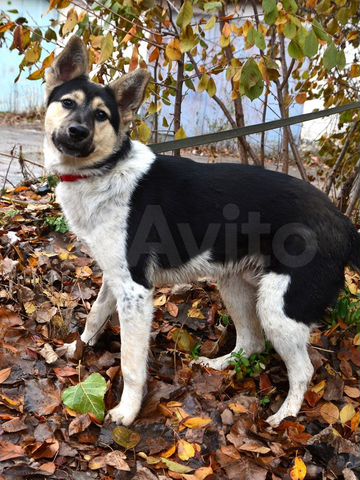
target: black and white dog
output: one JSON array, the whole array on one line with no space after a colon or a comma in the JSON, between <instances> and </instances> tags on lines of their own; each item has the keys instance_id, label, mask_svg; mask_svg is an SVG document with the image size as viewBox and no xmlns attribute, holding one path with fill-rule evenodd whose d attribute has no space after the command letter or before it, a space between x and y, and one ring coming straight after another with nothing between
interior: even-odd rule
<instances>
[{"instance_id":1,"label":"black and white dog","mask_svg":"<svg viewBox=\"0 0 360 480\"><path fill-rule=\"evenodd\" d=\"M114 310L118 310L121 329L121 357L124 386L121 402L108 413L114 421L129 425L140 411L146 377L146 367L153 310L153 286L160 283L187 282L204 275L216 279L223 299L236 327L236 351L242 349L249 355L263 350L265 334L285 363L290 383L288 396L277 413L266 420L276 427L286 416L297 416L313 372L307 349L311 325L320 320L327 306L334 302L343 284L345 265L360 269L360 236L350 221L337 210L323 193L306 183L291 177L259 168L233 164L200 164L184 158L154 155L148 147L128 137L129 126L144 97L150 74L141 69L130 73L104 87L89 81L87 52L81 40L73 36L46 75L48 103L45 124L45 160L47 169L60 175L57 196L71 228L90 248L103 273L103 285L89 315L81 339L87 344L93 345L104 327L106 320ZM215 369L226 368L231 358L230 354L215 359L200 358L200 361ZM73 354L75 344L68 344L68 354Z\"/></svg>"}]
</instances>

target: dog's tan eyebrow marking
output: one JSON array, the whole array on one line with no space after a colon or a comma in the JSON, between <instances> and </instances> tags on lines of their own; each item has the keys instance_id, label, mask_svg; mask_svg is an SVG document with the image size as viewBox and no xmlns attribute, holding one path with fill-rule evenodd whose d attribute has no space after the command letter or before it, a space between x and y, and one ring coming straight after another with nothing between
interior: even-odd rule
<instances>
[{"instance_id":1,"label":"dog's tan eyebrow marking","mask_svg":"<svg viewBox=\"0 0 360 480\"><path fill-rule=\"evenodd\" d=\"M64 96L60 99L71 99L75 101L76 101L76 103L81 105L82 104L85 102L85 94L83 91L79 90L76 90L63 95Z\"/></svg>"},{"instance_id":2,"label":"dog's tan eyebrow marking","mask_svg":"<svg viewBox=\"0 0 360 480\"><path fill-rule=\"evenodd\" d=\"M96 97L92 100L91 105L94 110L99 109L104 110L110 118L111 114L111 112L100 97Z\"/></svg>"}]
</instances>

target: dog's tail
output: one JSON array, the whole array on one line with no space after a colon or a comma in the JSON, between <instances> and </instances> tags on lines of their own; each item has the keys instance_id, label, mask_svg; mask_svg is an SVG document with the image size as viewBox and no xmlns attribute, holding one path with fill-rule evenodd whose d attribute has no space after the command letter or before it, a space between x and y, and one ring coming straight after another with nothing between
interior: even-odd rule
<instances>
[{"instance_id":1,"label":"dog's tail","mask_svg":"<svg viewBox=\"0 0 360 480\"><path fill-rule=\"evenodd\" d=\"M349 261L349 265L354 269L360 274L360 233L358 232L354 229L354 233L352 241L352 249L350 255Z\"/></svg>"}]
</instances>

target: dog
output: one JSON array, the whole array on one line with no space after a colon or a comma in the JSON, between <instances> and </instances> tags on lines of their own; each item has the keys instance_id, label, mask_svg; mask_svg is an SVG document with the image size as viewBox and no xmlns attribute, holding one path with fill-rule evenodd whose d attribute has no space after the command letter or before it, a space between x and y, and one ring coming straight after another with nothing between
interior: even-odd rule
<instances>
[{"instance_id":1,"label":"dog","mask_svg":"<svg viewBox=\"0 0 360 480\"><path fill-rule=\"evenodd\" d=\"M275 428L285 417L297 415L314 371L307 349L311 328L321 319L327 307L334 303L344 282L344 268L348 265L360 272L360 236L352 223L338 211L324 194L306 182L258 167L235 164L201 164L182 157L157 156L146 146L129 138L129 128L143 100L150 75L145 69L135 70L104 86L91 82L88 76L88 55L83 41L74 35L46 73L47 104L44 142L45 168L60 177L56 195L71 228L88 246L103 272L103 282L98 296L89 313L81 339L85 344L94 345L111 314L117 309L121 328L121 364L124 386L120 403L107 414L111 420L126 425L131 424L140 411L146 379L146 368L153 311L153 293L155 284L188 282L204 276L216 279L220 293L236 328L235 353L241 349L248 355L263 351L266 336L286 365L289 381L288 395L278 411L266 420ZM199 358L201 363L215 369L225 369L231 361L231 353L215 359ZM69 357L74 353L75 342L66 345Z\"/></svg>"}]
</instances>

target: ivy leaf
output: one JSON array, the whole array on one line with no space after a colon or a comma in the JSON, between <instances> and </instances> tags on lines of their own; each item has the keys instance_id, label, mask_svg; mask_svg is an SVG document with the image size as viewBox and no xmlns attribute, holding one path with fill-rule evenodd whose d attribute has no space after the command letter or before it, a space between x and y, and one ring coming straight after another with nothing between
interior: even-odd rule
<instances>
[{"instance_id":1,"label":"ivy leaf","mask_svg":"<svg viewBox=\"0 0 360 480\"><path fill-rule=\"evenodd\" d=\"M294 40L291 40L288 47L288 52L291 57L298 60L302 58L303 58L303 52L298 42Z\"/></svg>"},{"instance_id":2,"label":"ivy leaf","mask_svg":"<svg viewBox=\"0 0 360 480\"><path fill-rule=\"evenodd\" d=\"M104 418L105 410L104 397L107 387L105 379L98 373L93 373L83 382L81 382L75 386L70 387L65 390L62 395L62 400L65 405L76 412L81 413L91 413L101 422Z\"/></svg>"},{"instance_id":3,"label":"ivy leaf","mask_svg":"<svg viewBox=\"0 0 360 480\"><path fill-rule=\"evenodd\" d=\"M190 23L192 19L193 15L193 9L191 1L187 0L182 5L176 20L176 24L182 29L185 29Z\"/></svg>"},{"instance_id":4,"label":"ivy leaf","mask_svg":"<svg viewBox=\"0 0 360 480\"><path fill-rule=\"evenodd\" d=\"M112 33L108 33L105 37L102 38L101 45L101 52L100 56L99 63L103 63L107 61L111 56L113 52L114 48Z\"/></svg>"},{"instance_id":5,"label":"ivy leaf","mask_svg":"<svg viewBox=\"0 0 360 480\"><path fill-rule=\"evenodd\" d=\"M312 29L307 36L304 43L304 54L309 58L311 58L317 54L319 45L318 43L318 39L316 35Z\"/></svg>"},{"instance_id":6,"label":"ivy leaf","mask_svg":"<svg viewBox=\"0 0 360 480\"><path fill-rule=\"evenodd\" d=\"M245 95L252 100L259 97L263 91L264 83L259 67L255 61L255 60L250 58L246 62L242 68L241 72L240 81L240 93Z\"/></svg>"}]
</instances>

